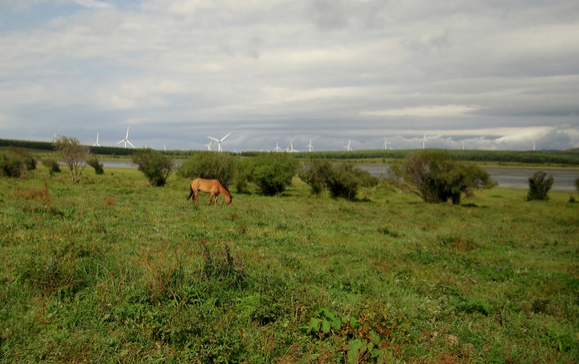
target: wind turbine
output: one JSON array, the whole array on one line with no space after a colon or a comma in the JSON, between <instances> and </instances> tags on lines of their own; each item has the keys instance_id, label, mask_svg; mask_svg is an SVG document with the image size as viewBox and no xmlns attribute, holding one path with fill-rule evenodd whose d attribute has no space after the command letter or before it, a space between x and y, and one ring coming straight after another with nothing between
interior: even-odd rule
<instances>
[{"instance_id":1,"label":"wind turbine","mask_svg":"<svg viewBox=\"0 0 579 364\"><path fill-rule=\"evenodd\" d=\"M424 135L422 139L422 149L425 149L425 145L427 142L427 140L425 134Z\"/></svg>"},{"instance_id":2,"label":"wind turbine","mask_svg":"<svg viewBox=\"0 0 579 364\"><path fill-rule=\"evenodd\" d=\"M307 146L309 152L311 152L314 148L312 144L312 143L311 139L309 143Z\"/></svg>"},{"instance_id":3,"label":"wind turbine","mask_svg":"<svg viewBox=\"0 0 579 364\"><path fill-rule=\"evenodd\" d=\"M129 125L127 128L127 131L125 139L122 140L115 144L120 144L124 142L124 148L127 148L127 143L133 147L131 148L135 148L135 146L130 142L128 138L129 134Z\"/></svg>"},{"instance_id":4,"label":"wind turbine","mask_svg":"<svg viewBox=\"0 0 579 364\"><path fill-rule=\"evenodd\" d=\"M211 151L211 147L212 141L211 139L210 142L206 145L207 149L207 151Z\"/></svg>"},{"instance_id":5,"label":"wind turbine","mask_svg":"<svg viewBox=\"0 0 579 364\"><path fill-rule=\"evenodd\" d=\"M385 150L389 149L388 148L388 144L389 145L391 144L388 142L386 137L384 137L384 141L383 145Z\"/></svg>"},{"instance_id":6,"label":"wind turbine","mask_svg":"<svg viewBox=\"0 0 579 364\"><path fill-rule=\"evenodd\" d=\"M348 151L352 151L352 149L350 145L351 143L351 141L349 140L347 145L343 147L347 150L346 151L350 152Z\"/></svg>"},{"instance_id":7,"label":"wind turbine","mask_svg":"<svg viewBox=\"0 0 579 364\"><path fill-rule=\"evenodd\" d=\"M274 149L275 152L281 152L282 150L279 146L278 142L276 142L276 147Z\"/></svg>"},{"instance_id":8,"label":"wind turbine","mask_svg":"<svg viewBox=\"0 0 579 364\"><path fill-rule=\"evenodd\" d=\"M97 136L95 144L93 144L93 146L98 147L102 146L99 144L99 134L97 131Z\"/></svg>"},{"instance_id":9,"label":"wind turbine","mask_svg":"<svg viewBox=\"0 0 579 364\"><path fill-rule=\"evenodd\" d=\"M226 134L223 138L219 139L212 137L208 136L208 138L212 140L217 142L218 144L218 152L222 152L222 144L221 146L222 141L226 139L231 133Z\"/></svg>"},{"instance_id":10,"label":"wind turbine","mask_svg":"<svg viewBox=\"0 0 579 364\"><path fill-rule=\"evenodd\" d=\"M298 151L294 149L293 144L294 143L290 142L290 147L289 151L290 153L297 152L298 152Z\"/></svg>"}]
</instances>

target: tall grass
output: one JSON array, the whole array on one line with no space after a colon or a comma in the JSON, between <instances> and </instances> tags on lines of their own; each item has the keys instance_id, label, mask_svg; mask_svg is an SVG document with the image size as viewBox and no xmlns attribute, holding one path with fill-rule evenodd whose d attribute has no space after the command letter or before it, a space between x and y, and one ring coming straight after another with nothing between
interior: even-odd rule
<instances>
[{"instance_id":1,"label":"tall grass","mask_svg":"<svg viewBox=\"0 0 579 364\"><path fill-rule=\"evenodd\" d=\"M386 184L361 191L360 202L311 195L308 186L298 180L281 196L267 197L256 194L237 194L233 206L194 205L186 200L189 181L173 175L164 188L149 188L139 171L108 168L103 176L88 170L82 183L74 186L62 175L49 176L44 168L23 179L0 179L0 337L0 362L249 362L253 363L342 362L573 362L579 359L579 241L578 204L568 203L568 193L551 192L549 201L525 201L526 190L496 188L478 193L457 206L427 204Z\"/></svg>"}]
</instances>

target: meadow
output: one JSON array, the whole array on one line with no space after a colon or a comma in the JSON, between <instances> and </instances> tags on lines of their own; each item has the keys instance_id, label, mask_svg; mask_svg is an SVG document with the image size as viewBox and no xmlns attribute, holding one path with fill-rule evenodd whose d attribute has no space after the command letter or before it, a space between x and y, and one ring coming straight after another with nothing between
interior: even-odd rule
<instances>
[{"instance_id":1,"label":"meadow","mask_svg":"<svg viewBox=\"0 0 579 364\"><path fill-rule=\"evenodd\" d=\"M447 363L573 363L579 361L579 205L569 202L569 193L551 192L549 201L524 201L527 190L498 188L476 192L474 197L463 199L462 205L428 204L386 182L360 192L358 202L310 195L308 186L296 178L289 190L276 197L234 193L233 206L206 206L209 196L201 194L197 206L186 200L189 181L173 175L164 188L151 188L137 170L105 168L105 175L96 175L87 167L82 183L73 185L65 172L50 177L41 165L24 179L0 178L0 362L193 363L347 363L372 362Z\"/></svg>"}]
</instances>

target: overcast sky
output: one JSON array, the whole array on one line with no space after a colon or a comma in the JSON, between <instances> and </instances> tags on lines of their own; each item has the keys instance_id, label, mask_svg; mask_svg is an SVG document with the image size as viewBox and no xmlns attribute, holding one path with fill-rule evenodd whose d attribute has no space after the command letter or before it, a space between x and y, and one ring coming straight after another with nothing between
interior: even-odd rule
<instances>
[{"instance_id":1,"label":"overcast sky","mask_svg":"<svg viewBox=\"0 0 579 364\"><path fill-rule=\"evenodd\" d=\"M0 0L0 138L51 141L54 135L73 136L92 146L98 134L100 145L116 145L130 128L129 140L137 147L180 149L207 149L208 136L219 138L232 133L223 143L223 150L235 151L286 148L291 141L296 150L306 150L310 139L316 150L342 150L349 140L353 149L382 149L385 136L393 149L421 148L424 134L429 148L447 148L528 150L535 149L564 149L579 147L579 3L575 0L243 0Z\"/></svg>"}]
</instances>

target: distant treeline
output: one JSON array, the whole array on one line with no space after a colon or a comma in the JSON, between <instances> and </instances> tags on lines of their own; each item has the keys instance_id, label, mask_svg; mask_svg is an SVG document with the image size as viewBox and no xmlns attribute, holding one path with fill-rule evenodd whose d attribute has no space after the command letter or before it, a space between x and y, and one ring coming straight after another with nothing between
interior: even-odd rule
<instances>
[{"instance_id":1,"label":"distant treeline","mask_svg":"<svg viewBox=\"0 0 579 364\"><path fill-rule=\"evenodd\" d=\"M575 151L501 151L479 150L446 150L452 159L460 161L483 161L504 163L551 164L579 165L579 153ZM292 154L298 158L304 158L343 159L403 159L412 154L415 154L423 150L409 149L404 150L380 150L336 151L300 152ZM245 152L241 155L248 156L254 156L261 152Z\"/></svg>"},{"instance_id":2,"label":"distant treeline","mask_svg":"<svg viewBox=\"0 0 579 364\"><path fill-rule=\"evenodd\" d=\"M505 163L552 164L579 165L579 153L577 149L566 151L502 151L480 150L446 150L453 159L461 161L483 161ZM324 151L291 153L297 158L346 159L403 159L422 150L412 149L400 150L374 150L344 151ZM50 142L0 139L0 147L7 147L11 146L42 151L54 151L54 145ZM91 146L91 152L96 155L119 156L130 156L140 149L101 146L97 147ZM167 156L179 157L187 157L204 151L192 150L170 150L161 152ZM240 154L245 157L256 156L263 152L253 151L247 151Z\"/></svg>"}]
</instances>

